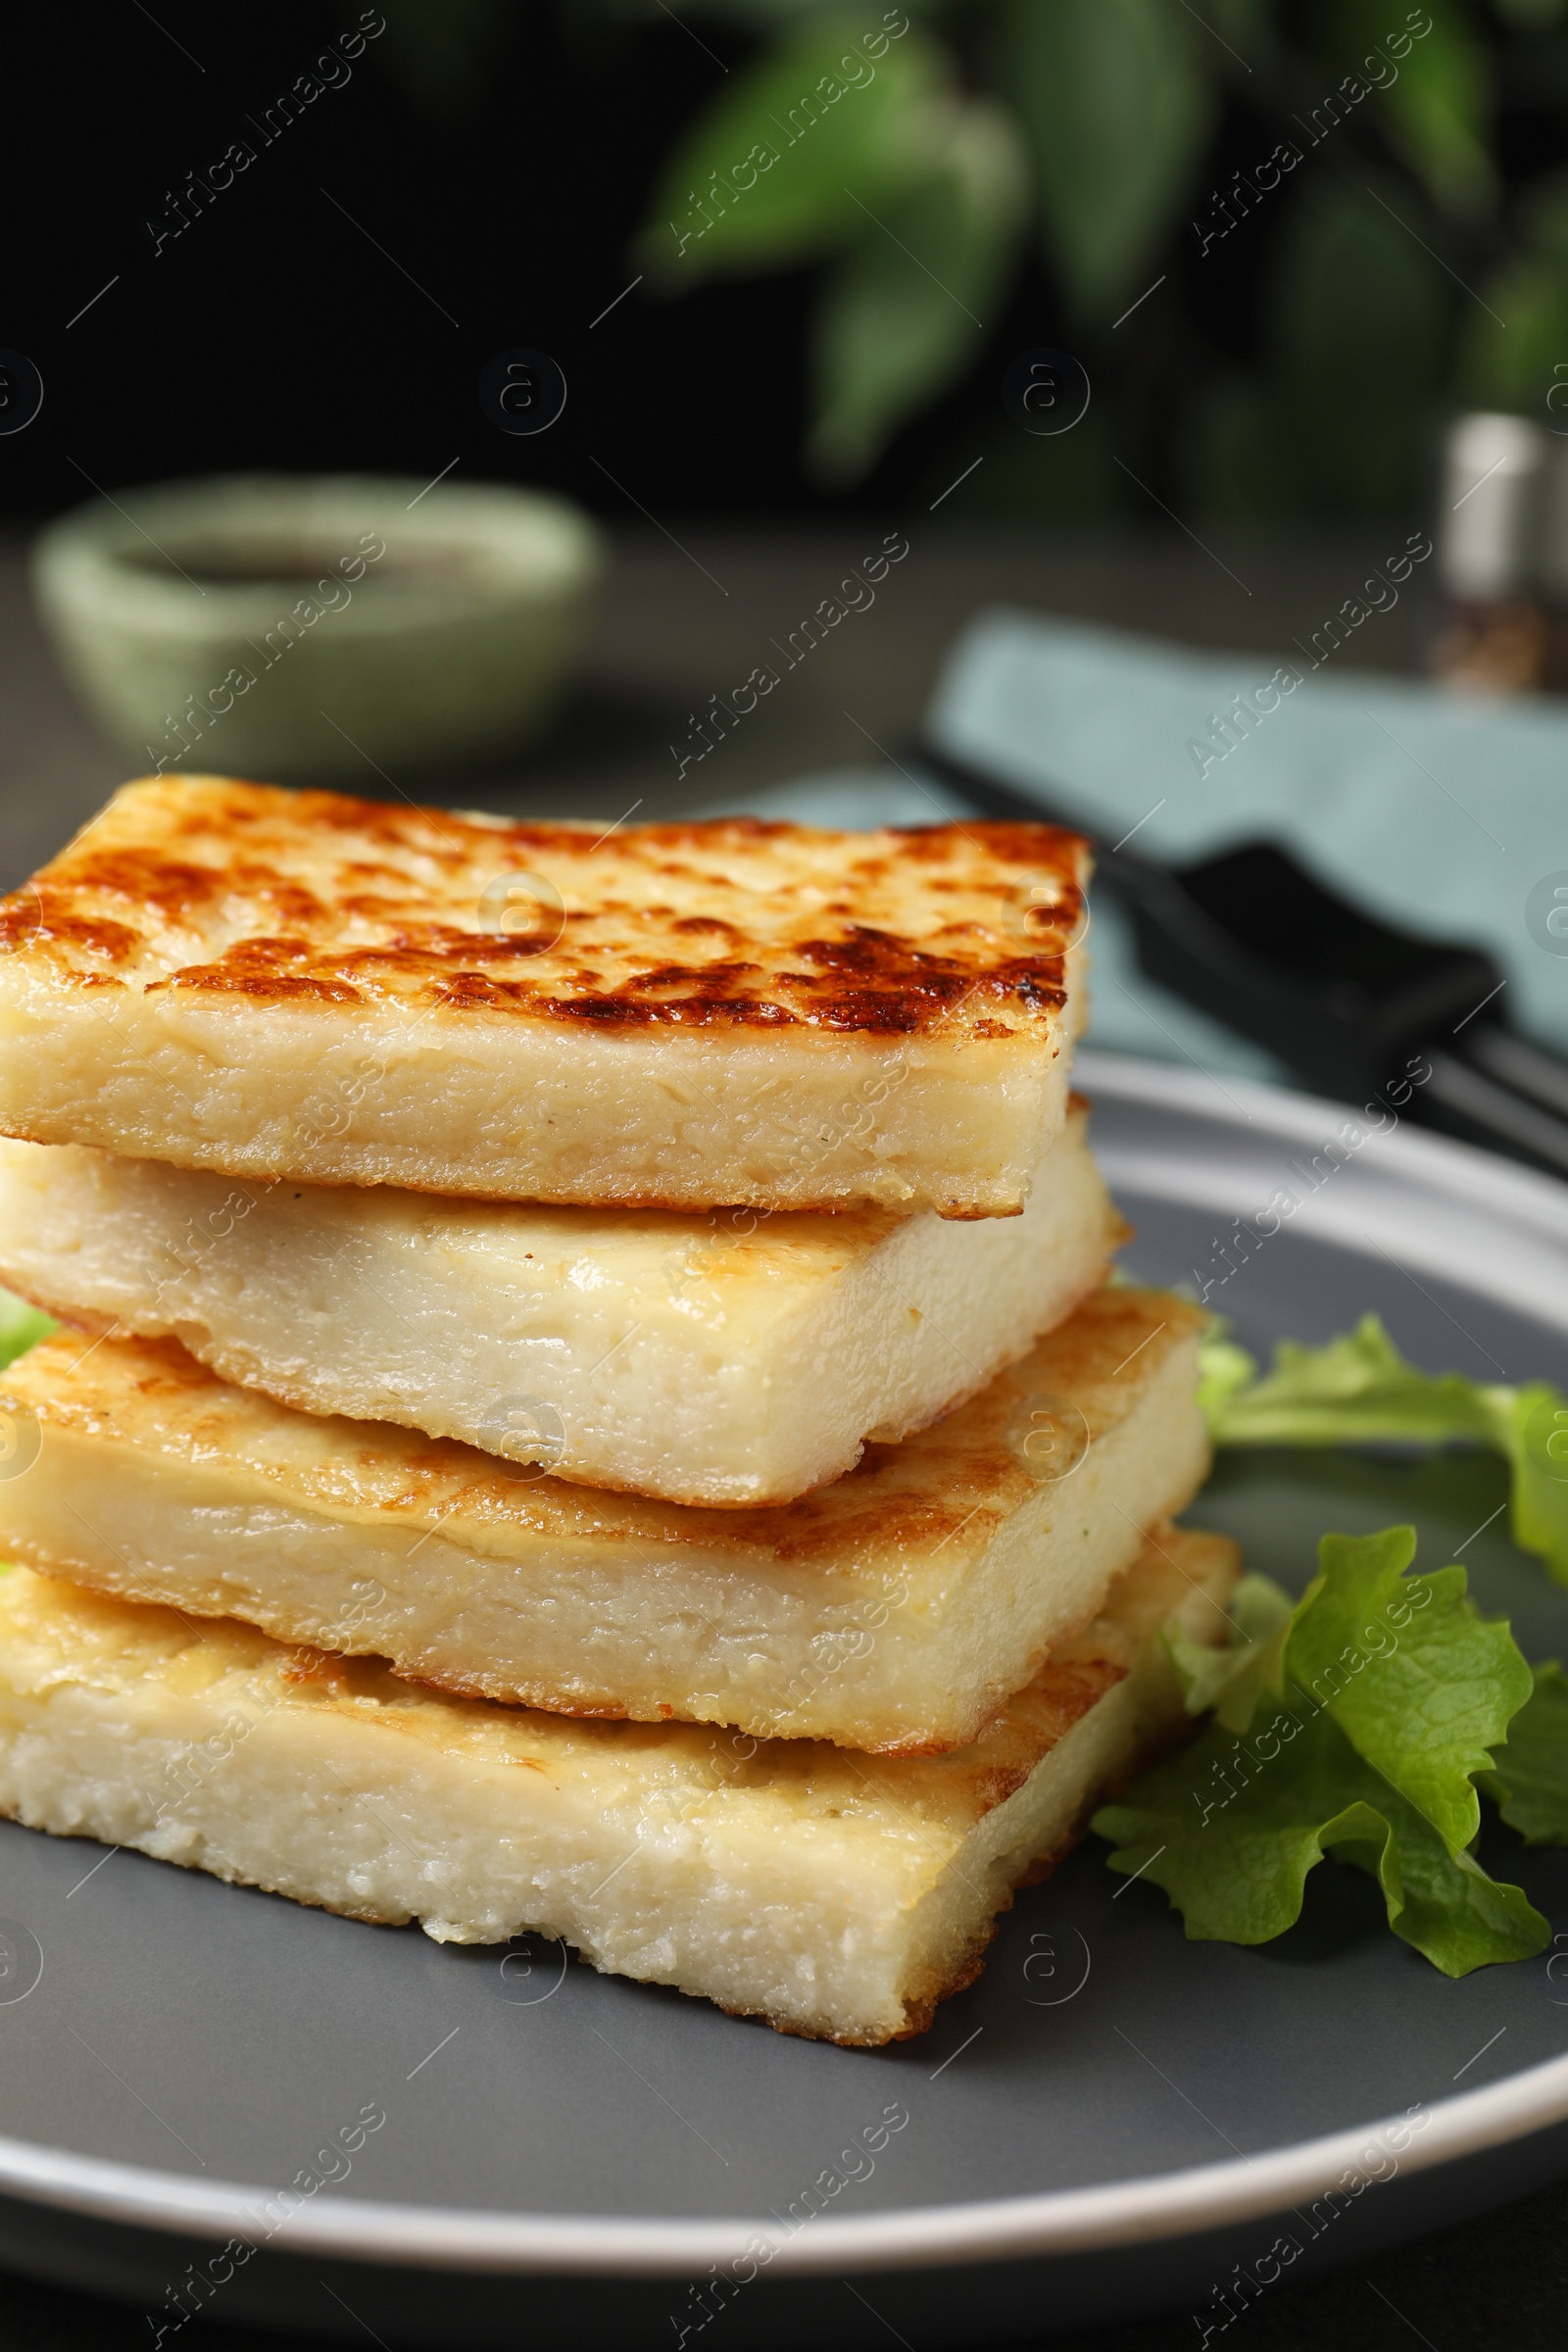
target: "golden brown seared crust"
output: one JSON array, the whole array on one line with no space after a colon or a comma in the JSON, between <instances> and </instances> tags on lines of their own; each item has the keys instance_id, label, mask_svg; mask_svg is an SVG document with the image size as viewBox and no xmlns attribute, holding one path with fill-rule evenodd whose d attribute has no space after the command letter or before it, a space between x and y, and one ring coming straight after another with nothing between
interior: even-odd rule
<instances>
[{"instance_id":1,"label":"golden brown seared crust","mask_svg":"<svg viewBox=\"0 0 1568 2352\"><path fill-rule=\"evenodd\" d=\"M948 1417L896 1444L869 1443L858 1464L844 1477L787 1504L732 1507L671 1503L529 1474L465 1445L386 1425L303 1414L221 1380L172 1341L102 1339L83 1349L79 1336L61 1331L0 1373L0 1399L23 1404L44 1424L152 1448L191 1463L234 1464L328 1514L347 1508L433 1526L450 1520L459 1540L480 1527L531 1531L552 1540L623 1542L628 1535L669 1555L688 1544L803 1565L854 1555L863 1560L941 1545L956 1574L990 1545L999 1525L1036 1487L1020 1444L1041 1401L1065 1395L1077 1399L1092 1443L1112 1428L1167 1352L1203 1326L1201 1312L1171 1294L1109 1284L1088 1298L1072 1317Z\"/></svg>"},{"instance_id":2,"label":"golden brown seared crust","mask_svg":"<svg viewBox=\"0 0 1568 2352\"><path fill-rule=\"evenodd\" d=\"M183 992L212 1004L350 1007L370 1003L541 1019L605 1033L660 1025L907 1034L956 1025L975 1038L1003 1038L1049 1024L1065 1004L1064 950L1079 931L1088 845L1056 826L982 821L850 834L742 817L623 827L605 837L594 825L515 823L222 779L157 779L128 784L73 844L0 906L0 950L56 986ZM561 910L519 887L509 908L504 877L540 876L561 899Z\"/></svg>"}]
</instances>

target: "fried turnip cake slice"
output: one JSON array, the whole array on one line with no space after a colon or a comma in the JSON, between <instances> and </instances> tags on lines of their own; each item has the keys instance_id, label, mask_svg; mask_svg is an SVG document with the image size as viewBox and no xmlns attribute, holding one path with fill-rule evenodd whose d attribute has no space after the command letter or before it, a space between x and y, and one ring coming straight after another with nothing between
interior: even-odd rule
<instances>
[{"instance_id":1,"label":"fried turnip cake slice","mask_svg":"<svg viewBox=\"0 0 1568 2352\"><path fill-rule=\"evenodd\" d=\"M381 1185L491 1198L621 1206L823 1208L865 1201L960 1217L1015 1213L1064 1111L1072 1036L1083 1012L1076 967L1088 845L1054 826L975 822L860 834L740 818L618 827L508 821L215 779L160 778L131 783L34 880L0 905L0 1132L251 1177Z\"/></svg>"},{"instance_id":2,"label":"fried turnip cake slice","mask_svg":"<svg viewBox=\"0 0 1568 2352\"><path fill-rule=\"evenodd\" d=\"M1170 1296L1111 1285L952 1416L897 1445L872 1445L850 1475L784 1506L702 1509L541 1479L466 1446L380 1425L307 1415L218 1379L172 1343L51 1337L0 1374L0 1410L11 1417L24 1473L0 1480L0 1554L109 1592L254 1623L278 1639L388 1658L400 1673L453 1690L573 1713L730 1723L755 1736L821 1737L867 1749L919 1752L963 1743L1094 1610L1155 1521L1186 1506L1207 1467L1207 1436L1196 1401L1198 1311Z\"/></svg>"},{"instance_id":3,"label":"fried turnip cake slice","mask_svg":"<svg viewBox=\"0 0 1568 2352\"><path fill-rule=\"evenodd\" d=\"M1102 1279L1122 1232L1091 1156L1081 1102L1049 1153L1021 1217L961 1222L884 1211L680 1214L442 1200L393 1188L266 1187L88 1150L0 1139L0 1280L85 1329L175 1338L220 1374L309 1411L389 1421L544 1466L569 1480L709 1505L786 1501L853 1468L867 1435L891 1440L927 1424L1060 1321Z\"/></svg>"},{"instance_id":4,"label":"fried turnip cake slice","mask_svg":"<svg viewBox=\"0 0 1568 2352\"><path fill-rule=\"evenodd\" d=\"M923 2030L940 2000L972 1981L1010 1891L1062 1857L1102 1796L1181 1733L1184 1711L1159 1630L1170 1620L1199 1639L1218 1640L1237 1559L1224 1539L1166 1529L1116 1583L1102 1613L968 1747L933 1760L858 1759L817 1741L765 1740L686 1725L581 1724L544 1713L421 1693L372 1662L292 1649L227 1620L197 1626L170 1610L105 1598L17 1568L0 1577L0 1810L34 1828L124 1845L371 1922L418 1922L438 1941L492 1942L529 1929L562 1939L602 1970L671 1985L802 2034L871 2045Z\"/></svg>"}]
</instances>

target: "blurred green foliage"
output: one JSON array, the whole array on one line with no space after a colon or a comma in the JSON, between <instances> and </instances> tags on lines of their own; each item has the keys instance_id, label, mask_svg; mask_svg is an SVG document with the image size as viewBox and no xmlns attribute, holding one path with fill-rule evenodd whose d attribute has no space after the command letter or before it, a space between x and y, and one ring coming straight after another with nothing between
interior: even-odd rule
<instances>
[{"instance_id":1,"label":"blurred green foliage","mask_svg":"<svg viewBox=\"0 0 1568 2352\"><path fill-rule=\"evenodd\" d=\"M890 8L832 0L681 0L677 18L661 0L559 0L566 15L661 22L676 41L721 24L729 58L712 97L674 132L634 245L635 265L666 296L714 279L808 266L818 270L806 462L826 485L848 487L867 474L897 433L976 371L1002 372L1001 323L1027 311L1039 324L1025 339L1073 348L1096 383L1093 425L1080 448L996 431L984 497L1039 512L1092 514L1128 496L1118 454L1209 512L1274 516L1396 512L1418 494L1432 420L1454 402L1509 407L1550 421L1568 408L1568 172L1557 168L1568 126L1568 0L905 0ZM442 56L488 28L484 0L395 0L402 41L423 16Z\"/></svg>"},{"instance_id":2,"label":"blurred green foliage","mask_svg":"<svg viewBox=\"0 0 1568 2352\"><path fill-rule=\"evenodd\" d=\"M1090 324L1118 311L1162 244L1195 177L1217 112L1216 96L1180 13L1165 0L1058 0L1045 6L1017 0L1004 11L1004 80L1026 127L1038 188L1043 238L1078 321Z\"/></svg>"},{"instance_id":3,"label":"blurred green foliage","mask_svg":"<svg viewBox=\"0 0 1568 2352\"><path fill-rule=\"evenodd\" d=\"M1379 91L1382 136L1440 210L1460 216L1484 209L1495 198L1497 180L1490 148L1492 85L1485 46L1474 15L1454 1L1410 12L1390 7L1390 0L1328 0L1321 12L1324 58L1344 74L1366 65L1375 75L1396 66L1397 75ZM1387 36L1411 18L1430 24L1401 56L1389 54Z\"/></svg>"},{"instance_id":4,"label":"blurred green foliage","mask_svg":"<svg viewBox=\"0 0 1568 2352\"><path fill-rule=\"evenodd\" d=\"M1028 178L1020 141L1008 116L1000 106L973 100L955 111L933 168L889 205L875 224L881 233L855 237L830 273L817 315L813 356L816 414L808 452L817 471L829 480L855 480L872 464L891 431L971 367L974 342L1010 270L1027 208Z\"/></svg>"},{"instance_id":5,"label":"blurred green foliage","mask_svg":"<svg viewBox=\"0 0 1568 2352\"><path fill-rule=\"evenodd\" d=\"M874 215L923 186L945 157L951 127L961 115L951 60L942 46L912 28L876 60L856 48L853 67L844 67L854 41L874 29L874 17L836 15L785 29L746 70L731 77L677 141L662 171L635 255L639 265L675 291L702 277L791 266L864 244L875 232Z\"/></svg>"},{"instance_id":6,"label":"blurred green foliage","mask_svg":"<svg viewBox=\"0 0 1568 2352\"><path fill-rule=\"evenodd\" d=\"M1252 375L1234 374L1211 388L1191 412L1184 477L1207 512L1235 514L1367 513L1398 509L1411 488L1412 460L1420 462L1420 422L1442 376L1448 314L1444 278L1399 222L1414 210L1409 191L1387 177L1364 187L1303 187L1292 205L1266 303L1262 367Z\"/></svg>"}]
</instances>

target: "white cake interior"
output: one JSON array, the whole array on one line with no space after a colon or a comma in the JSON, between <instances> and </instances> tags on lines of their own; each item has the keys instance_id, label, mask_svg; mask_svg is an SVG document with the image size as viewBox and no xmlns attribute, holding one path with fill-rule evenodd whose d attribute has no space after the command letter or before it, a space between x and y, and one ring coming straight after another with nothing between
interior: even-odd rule
<instances>
[{"instance_id":1,"label":"white cake interior","mask_svg":"<svg viewBox=\"0 0 1568 2352\"><path fill-rule=\"evenodd\" d=\"M492 1942L528 1929L562 1938L599 1968L699 1994L795 2033L871 2045L923 2029L937 2001L971 1981L1009 1891L1067 1850L1098 1798L1181 1729L1183 1711L1157 1629L1173 1617L1201 1640L1223 1634L1222 1603L1237 1571L1233 1547L1217 1538L1169 1532L1121 1579L1102 1615L971 1747L938 1759L889 1764L803 1740L765 1743L688 1726L594 1725L418 1692L375 1664L293 1651L232 1623L194 1626L172 1611L118 1603L18 1569L0 1577L0 1811L35 1828L127 1846L373 1922L418 1921L438 1941Z\"/></svg>"},{"instance_id":2,"label":"white cake interior","mask_svg":"<svg viewBox=\"0 0 1568 2352\"><path fill-rule=\"evenodd\" d=\"M963 1743L1099 1605L1153 1522L1186 1506L1208 1467L1207 1434L1196 1401L1199 1312L1171 1295L1107 1284L1019 1361L945 1419L896 1445L872 1445L852 1473L786 1505L703 1509L545 1479L466 1446L390 1427L305 1414L219 1379L173 1344L55 1334L0 1374L0 1408L39 1431L37 1459L0 1484L0 1554L103 1591L254 1623L280 1639L389 1658L400 1671L447 1689L577 1713L731 1723L754 1735L818 1736L867 1750L921 1751Z\"/></svg>"},{"instance_id":3,"label":"white cake interior","mask_svg":"<svg viewBox=\"0 0 1568 2352\"><path fill-rule=\"evenodd\" d=\"M0 1139L0 1281L90 1330L173 1338L217 1372L308 1411L392 1422L547 1467L563 1478L696 1503L783 1502L851 1469L868 1434L891 1439L928 1423L1065 1316L1102 1278L1120 1231L1090 1152L1081 1103L1043 1164L1021 1217L961 1222L865 1209L834 1215L590 1210L445 1200L390 1188L265 1186L89 1150Z\"/></svg>"}]
</instances>

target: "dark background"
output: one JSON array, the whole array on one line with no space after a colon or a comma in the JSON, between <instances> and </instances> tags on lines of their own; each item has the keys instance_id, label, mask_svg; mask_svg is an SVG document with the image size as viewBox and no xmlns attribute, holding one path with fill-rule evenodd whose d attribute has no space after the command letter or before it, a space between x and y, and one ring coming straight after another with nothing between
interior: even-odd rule
<instances>
[{"instance_id":1,"label":"dark background","mask_svg":"<svg viewBox=\"0 0 1568 2352\"><path fill-rule=\"evenodd\" d=\"M1031 241L958 386L905 427L863 482L832 495L802 472L808 325L821 271L803 266L658 299L644 285L599 318L638 270L628 254L663 157L771 28L706 8L620 13L611 0L388 0L389 28L270 147L246 125L360 15L329 0L187 1L106 0L87 11L21 9L10 20L5 106L9 227L0 342L32 358L47 387L37 422L0 444L0 514L40 518L105 487L230 468L359 469L519 480L568 491L612 522L689 514L774 518L925 506L983 449L992 461L954 497L945 518L1011 521L1120 514L1159 532L1174 526L1111 460L1112 448L1180 512L1326 516L1405 512L1421 495L1424 449L1460 381L1464 333L1482 320L1457 279L1488 287L1518 247L1517 191L1542 184L1568 152L1568 21L1520 31L1521 0L1456 0L1493 104L1501 197L1468 220L1428 213L1369 105L1302 172L1292 195L1200 261L1186 218L1234 166L1251 168L1289 119L1279 110L1329 86L1333 0L1267 0L1255 13L1291 53L1270 94L1198 31L1192 38L1226 76L1215 130L1153 263L1170 282L1120 333L1074 314L1038 241ZM1045 343L1083 351L1097 389L1087 427L1054 441L1024 437L1005 421L999 389L1008 360ZM563 420L539 440L508 439L481 416L474 386L487 358L517 344L553 353L571 387ZM1007 89L995 10L955 5L911 12L943 36L971 87ZM155 257L146 222L239 136L258 160ZM1353 245L1333 269L1327 317L1304 212L1353 196L1395 251ZM1231 481L1218 457L1239 389L1269 412L1258 470ZM1362 182L1389 188L1421 247L1371 210ZM1399 304L1435 305L1421 354ZM1410 265L1426 282L1393 288L1377 272Z\"/></svg>"},{"instance_id":2,"label":"dark background","mask_svg":"<svg viewBox=\"0 0 1568 2352\"><path fill-rule=\"evenodd\" d=\"M26 432L0 440L0 510L39 517L91 495L80 468L105 487L245 468L410 472L424 480L459 457L459 472L564 490L612 521L639 517L591 461L595 456L652 511L778 515L830 505L799 472L806 270L654 301L637 290L591 331L590 322L637 274L626 255L659 163L675 130L721 78L713 60L673 23L621 24L587 9L523 0L498 22L478 83L444 103L413 94L388 31L270 148L247 125L360 12L299 1L215 8L158 0L156 24L129 0L88 11L20 9L11 19L7 141L11 221L0 340L33 359L45 380L44 409ZM479 413L476 378L493 353L517 344L547 350L566 371L570 395L561 422L536 440L506 437ZM235 137L258 149L257 162L155 258L145 222ZM967 404L1001 412L997 385L977 386L906 437L876 488L893 496L931 468ZM750 46L742 29L701 23L701 42L736 58ZM120 279L74 327L66 323L118 271Z\"/></svg>"}]
</instances>

